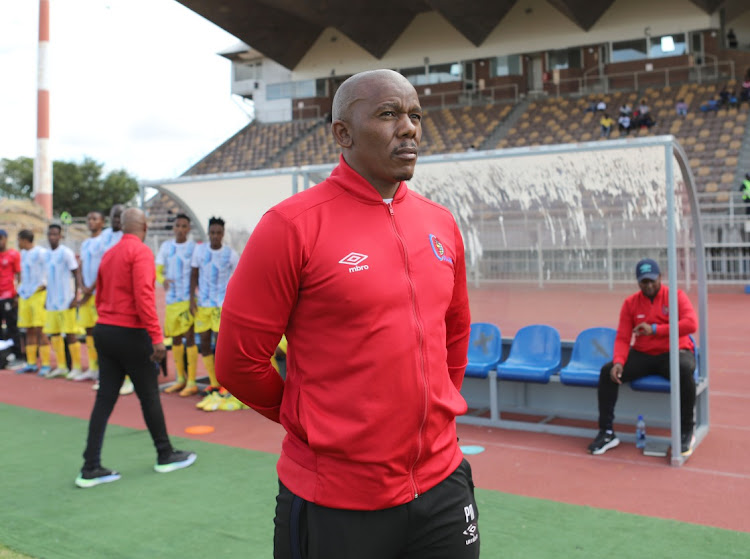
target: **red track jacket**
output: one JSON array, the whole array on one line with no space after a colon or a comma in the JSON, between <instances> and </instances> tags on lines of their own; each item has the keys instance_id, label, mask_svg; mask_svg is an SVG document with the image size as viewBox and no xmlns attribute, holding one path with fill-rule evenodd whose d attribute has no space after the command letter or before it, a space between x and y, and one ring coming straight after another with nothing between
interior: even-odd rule
<instances>
[{"instance_id":1,"label":"red track jacket","mask_svg":"<svg viewBox=\"0 0 750 559\"><path fill-rule=\"evenodd\" d=\"M613 362L624 364L627 358L635 326L643 322L657 325L656 335L636 336L632 349L648 354L655 355L669 352L669 292L667 286L662 285L654 299L653 302L640 291L628 297L623 304L621 309L614 350ZM697 330L697 317L689 298L682 290L678 290L678 312L679 348L693 350L693 344L689 336Z\"/></svg>"},{"instance_id":2,"label":"red track jacket","mask_svg":"<svg viewBox=\"0 0 750 559\"><path fill-rule=\"evenodd\" d=\"M470 326L463 242L453 216L444 208L411 191L401 182L392 204L386 204L374 188L342 160L326 181L288 199L267 212L252 233L227 290L216 354L216 377L232 394L263 415L282 424L287 431L277 469L280 480L297 496L327 507L375 511L405 503L444 480L463 460L456 438L455 417L466 412L466 402L459 393L466 364ZM269 360L283 332L288 340L287 377L284 383Z\"/></svg>"}]
</instances>

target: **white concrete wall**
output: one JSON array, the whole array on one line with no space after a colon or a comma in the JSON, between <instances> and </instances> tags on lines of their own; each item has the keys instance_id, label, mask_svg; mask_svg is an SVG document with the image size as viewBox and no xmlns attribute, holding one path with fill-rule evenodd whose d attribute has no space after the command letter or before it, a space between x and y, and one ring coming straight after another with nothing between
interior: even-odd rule
<instances>
[{"instance_id":1,"label":"white concrete wall","mask_svg":"<svg viewBox=\"0 0 750 559\"><path fill-rule=\"evenodd\" d=\"M419 13L382 59L376 59L340 32L332 28L326 29L293 71L293 80L299 80L329 76L332 70L338 75L347 75L369 69L419 66L427 56L433 64L510 54L529 53L546 50L644 37L644 30L647 25L652 36L718 27L718 17L708 15L689 0L617 0L587 33L582 30L545 0L527 0L516 3L480 47L476 47L451 26L442 16L435 12Z\"/></svg>"},{"instance_id":2,"label":"white concrete wall","mask_svg":"<svg viewBox=\"0 0 750 559\"><path fill-rule=\"evenodd\" d=\"M739 48L746 50L750 50L750 11L746 12L733 20L726 22L726 29L732 28L733 29L738 40Z\"/></svg>"}]
</instances>

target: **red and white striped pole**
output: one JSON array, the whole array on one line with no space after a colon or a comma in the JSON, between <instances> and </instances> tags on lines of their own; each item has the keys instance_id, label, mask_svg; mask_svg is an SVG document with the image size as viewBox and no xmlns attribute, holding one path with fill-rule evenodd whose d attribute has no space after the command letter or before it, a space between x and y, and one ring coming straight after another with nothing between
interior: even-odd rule
<instances>
[{"instance_id":1,"label":"red and white striped pole","mask_svg":"<svg viewBox=\"0 0 750 559\"><path fill-rule=\"evenodd\" d=\"M38 67L37 120L37 146L36 157L34 161L34 201L43 208L48 219L52 217L53 201L52 162L49 153L50 123L49 58L50 24L50 0L40 0L39 26Z\"/></svg>"}]
</instances>

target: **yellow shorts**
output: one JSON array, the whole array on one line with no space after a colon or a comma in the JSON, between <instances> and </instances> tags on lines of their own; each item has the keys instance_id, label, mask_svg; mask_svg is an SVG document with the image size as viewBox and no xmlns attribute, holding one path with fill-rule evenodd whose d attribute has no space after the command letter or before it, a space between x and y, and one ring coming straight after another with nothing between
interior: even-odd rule
<instances>
[{"instance_id":1,"label":"yellow shorts","mask_svg":"<svg viewBox=\"0 0 750 559\"><path fill-rule=\"evenodd\" d=\"M46 295L46 291L38 291L26 299L19 297L18 302L18 328L28 328L45 327L46 313L45 307Z\"/></svg>"},{"instance_id":2,"label":"yellow shorts","mask_svg":"<svg viewBox=\"0 0 750 559\"><path fill-rule=\"evenodd\" d=\"M193 324L194 319L190 311L190 305L188 301L173 303L166 306L164 334L169 337L173 337L182 335L188 331Z\"/></svg>"},{"instance_id":3,"label":"yellow shorts","mask_svg":"<svg viewBox=\"0 0 750 559\"><path fill-rule=\"evenodd\" d=\"M221 314L221 307L198 307L197 313L195 316L195 333L202 333L208 331L218 332L219 330Z\"/></svg>"},{"instance_id":4,"label":"yellow shorts","mask_svg":"<svg viewBox=\"0 0 750 559\"><path fill-rule=\"evenodd\" d=\"M75 334L79 333L79 329L76 318L76 309L68 309L60 311L46 311L46 320L43 332L48 335L69 334Z\"/></svg>"},{"instance_id":5,"label":"yellow shorts","mask_svg":"<svg viewBox=\"0 0 750 559\"><path fill-rule=\"evenodd\" d=\"M95 326L98 319L98 315L95 304L95 296L93 293L87 302L79 306L77 319L79 327L85 329L92 328Z\"/></svg>"}]
</instances>

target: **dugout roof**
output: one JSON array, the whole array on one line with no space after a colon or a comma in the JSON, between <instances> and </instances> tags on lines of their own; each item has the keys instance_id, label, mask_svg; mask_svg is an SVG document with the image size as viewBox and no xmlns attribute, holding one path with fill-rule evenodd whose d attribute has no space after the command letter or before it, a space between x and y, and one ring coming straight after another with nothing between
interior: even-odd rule
<instances>
[{"instance_id":1,"label":"dugout roof","mask_svg":"<svg viewBox=\"0 0 750 559\"><path fill-rule=\"evenodd\" d=\"M518 0L238 0L177 0L182 4L287 68L294 69L325 28L334 27L376 58L381 59L417 15L424 12L435 11L440 14L467 39L479 47ZM615 0L546 0L585 32L591 29ZM709 14L724 7L727 20L750 8L748 0L689 0Z\"/></svg>"}]
</instances>

